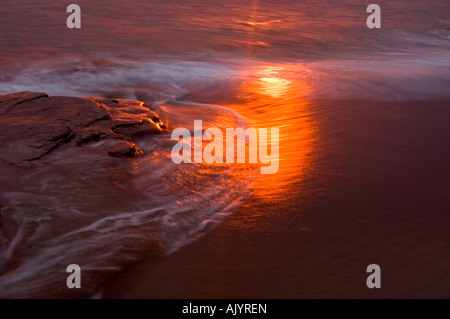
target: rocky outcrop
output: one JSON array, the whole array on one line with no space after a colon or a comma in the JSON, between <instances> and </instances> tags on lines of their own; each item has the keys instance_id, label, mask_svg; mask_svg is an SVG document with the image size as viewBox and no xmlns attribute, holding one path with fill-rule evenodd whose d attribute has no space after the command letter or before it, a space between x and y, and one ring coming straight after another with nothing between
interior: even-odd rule
<instances>
[{"instance_id":1,"label":"rocky outcrop","mask_svg":"<svg viewBox=\"0 0 450 319\"><path fill-rule=\"evenodd\" d=\"M18 165L24 162L36 160L64 145L71 145L75 147L81 147L94 148L104 152L113 157L134 157L144 153L132 140L140 136L159 134L165 131L166 127L157 114L149 109L143 102L128 100L116 100L96 97L86 98L62 97L49 97L46 93L21 92L0 96L0 159L9 163Z\"/></svg>"}]
</instances>

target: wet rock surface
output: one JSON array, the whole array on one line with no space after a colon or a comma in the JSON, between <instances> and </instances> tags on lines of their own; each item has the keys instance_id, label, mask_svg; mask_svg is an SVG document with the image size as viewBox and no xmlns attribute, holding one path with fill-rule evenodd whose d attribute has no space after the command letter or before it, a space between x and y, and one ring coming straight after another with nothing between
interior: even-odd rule
<instances>
[{"instance_id":1,"label":"wet rock surface","mask_svg":"<svg viewBox=\"0 0 450 319\"><path fill-rule=\"evenodd\" d=\"M102 151L113 157L131 157L142 155L143 151L132 142L133 138L149 135L161 134L165 129L165 125L161 121L156 113L152 111L142 102L130 100L116 100L97 97L85 98L63 97L49 97L46 93L25 92L13 93L15 94L0 95L0 159L11 164L19 165L25 162L39 159L64 145L95 149Z\"/></svg>"},{"instance_id":2,"label":"wet rock surface","mask_svg":"<svg viewBox=\"0 0 450 319\"><path fill-rule=\"evenodd\" d=\"M157 114L140 101L107 99L98 97L82 98L50 96L44 93L21 92L16 94L0 95L0 298L61 297L85 297L94 294L99 284L118 270L137 259L148 248L155 251L160 242L152 237L153 224L147 227L139 222L139 229L122 220L129 218L134 219L133 213L150 205L142 203L152 192L143 193L135 179L142 161L148 166L154 159L153 146L159 145L164 138L165 129ZM83 289L68 289L65 284L66 266L76 261L88 269L102 269L102 271L84 271L83 276ZM117 256L125 256L123 260Z\"/></svg>"}]
</instances>

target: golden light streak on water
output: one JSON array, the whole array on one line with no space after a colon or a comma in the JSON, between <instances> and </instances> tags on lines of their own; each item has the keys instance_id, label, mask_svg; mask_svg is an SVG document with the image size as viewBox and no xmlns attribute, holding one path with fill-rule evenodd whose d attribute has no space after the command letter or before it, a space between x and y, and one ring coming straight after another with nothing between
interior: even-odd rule
<instances>
[{"instance_id":1,"label":"golden light streak on water","mask_svg":"<svg viewBox=\"0 0 450 319\"><path fill-rule=\"evenodd\" d=\"M314 147L316 125L312 117L305 95L310 89L309 84L293 75L298 73L301 66L297 65L269 65L259 66L255 69L249 70L252 75L249 80L240 86L239 102L228 106L236 110L249 120L250 127L259 128L266 128L279 127L279 169L276 174L259 175L254 186L254 191L257 196L265 200L270 201L287 197L291 189L292 182L301 180L308 171L311 164L311 157Z\"/></svg>"}]
</instances>

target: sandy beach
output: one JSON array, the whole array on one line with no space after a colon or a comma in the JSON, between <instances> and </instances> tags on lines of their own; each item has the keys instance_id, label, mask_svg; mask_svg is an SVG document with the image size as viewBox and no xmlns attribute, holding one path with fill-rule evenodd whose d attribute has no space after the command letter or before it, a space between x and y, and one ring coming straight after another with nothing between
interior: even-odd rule
<instances>
[{"instance_id":1,"label":"sandy beach","mask_svg":"<svg viewBox=\"0 0 450 319\"><path fill-rule=\"evenodd\" d=\"M448 238L449 222L447 216L450 203L447 192L449 188L450 132L448 121L450 114L447 101L393 103L364 101L343 101L338 103L322 101L311 104L322 127L318 144L312 154L314 164L295 187L292 197L272 202L269 209L266 202L253 198L211 233L164 260L150 260L130 269L107 285L104 297L145 298L448 298L450 281L447 275L450 264ZM382 270L382 289L368 289L365 282L367 277L366 266L373 263L379 264Z\"/></svg>"},{"instance_id":2,"label":"sandy beach","mask_svg":"<svg viewBox=\"0 0 450 319\"><path fill-rule=\"evenodd\" d=\"M103 1L77 0L76 6L50 0L2 0L0 4L0 193L0 298L289 298L450 298L450 195L450 40L449 1L380 1L374 6L354 0L331 1L263 0L233 1ZM247 131L248 135L217 142L212 162L212 132ZM379 265L377 288L368 286L368 265Z\"/></svg>"}]
</instances>

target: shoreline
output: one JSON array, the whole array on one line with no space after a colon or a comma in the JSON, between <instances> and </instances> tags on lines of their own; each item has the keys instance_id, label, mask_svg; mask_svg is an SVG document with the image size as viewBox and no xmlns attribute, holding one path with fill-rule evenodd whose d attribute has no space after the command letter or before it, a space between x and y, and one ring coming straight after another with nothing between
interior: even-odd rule
<instances>
[{"instance_id":1,"label":"shoreline","mask_svg":"<svg viewBox=\"0 0 450 319\"><path fill-rule=\"evenodd\" d=\"M83 291L68 291L56 283L65 281L65 272L53 277L55 289L39 295L46 297L142 298L449 298L450 278L446 277L450 262L446 238L450 223L447 214L450 203L448 196L450 169L450 134L448 101L427 101L391 102L350 100L342 101L302 101L301 106L293 100L287 100L285 113L297 110L299 117L287 118L280 142L280 174L257 176L248 199L216 228L167 257L161 257L162 248L154 237L148 238L155 229L142 225L123 234L112 228L107 232L117 242L116 246L75 235L70 245L79 245L81 239L88 243L108 246L121 258L119 265L126 268L117 274L113 264L106 261L104 271L87 271ZM70 164L58 173L68 182L68 176L73 176L72 162L65 162L66 155L78 156L87 163L98 162L100 177L112 167L120 173L121 186L131 178L122 169L129 168L129 157L139 156L131 137L143 133L153 135L160 132L159 126L147 123L142 127L136 116L123 113L118 105L126 102L128 112L155 116L138 101L98 99L108 105L98 107L94 100L63 97L49 97L45 94L25 92L12 97L2 116L17 114L17 121L8 125L21 130L20 123L42 133L21 136L36 144L17 144L18 152L2 152L3 159L18 163L1 166L6 179L31 165L21 166L25 160L43 158L44 162L36 166L46 169L31 180L43 182L39 177L54 177L53 167ZM9 270L25 250L19 245L29 236L36 236L42 216L37 207L27 211L37 218L31 224L28 219L21 225L14 224L3 210L0 218L4 243L13 243L14 260L5 260ZM104 209L106 220L113 216L112 206L122 205L120 209L128 209L127 201L137 197L122 188L113 189L117 179L108 177L100 182L110 192L111 202L100 201L95 203ZM285 115L279 109L271 108L264 114L241 114L258 125L270 126ZM368 289L365 284L367 276L366 266L379 263L382 271L382 289ZM119 235L137 235L136 242L126 242L135 253L122 255ZM49 267L58 269L68 262L65 257L54 264L45 264L33 271L48 271ZM12 192L21 185L17 179L14 184L3 183L2 192ZM32 297L40 286L32 286L15 294ZM67 107L57 111L42 106L57 101ZM113 139L107 150L97 143L97 134L106 140ZM71 234L68 224L61 223L59 231L63 237ZM37 121L47 110L53 110L43 123ZM97 259L91 248L90 253L73 256ZM64 149L61 156L47 155L58 148ZM21 176L23 187L30 184L26 176ZM67 127L56 126L54 122L66 121ZM26 120L33 110L35 123ZM80 110L86 117L71 116ZM106 282L99 291L94 288L101 282ZM94 149L85 149L79 145L93 145ZM246 112L245 104L235 109ZM3 135L3 148L9 140ZM111 124L116 136L109 134ZM100 180L94 176L96 189ZM78 176L72 182L79 186ZM59 216L48 215L48 221ZM48 144L39 142L45 137ZM63 218L76 218L70 214Z\"/></svg>"},{"instance_id":2,"label":"shoreline","mask_svg":"<svg viewBox=\"0 0 450 319\"><path fill-rule=\"evenodd\" d=\"M319 125L319 138L313 155L314 165L303 180L292 185L293 194L284 201L275 201L269 209L263 199L251 198L214 230L167 258L157 261L144 261L107 283L103 298L372 298L448 298L449 279L447 273L450 263L445 238L450 225L446 216L450 203L446 194L450 182L445 178L450 172L447 164L450 159L450 129L444 120L450 116L446 101L421 102L417 101L404 102L322 101L312 103ZM373 263L379 264L382 272L382 289L368 289L366 285L366 266Z\"/></svg>"},{"instance_id":3,"label":"shoreline","mask_svg":"<svg viewBox=\"0 0 450 319\"><path fill-rule=\"evenodd\" d=\"M156 256L167 254L190 241L222 219L227 210L241 198L247 187L249 168L244 166L223 168L214 166L204 169L203 165L180 166L175 164L170 156L173 143L165 122L143 102L135 100L115 99L95 97L84 98L56 96L26 91L0 96L0 169L2 177L0 189L0 295L4 298L76 298L97 295L98 286L117 272L149 254ZM68 289L66 270L69 265L76 265L83 273L82 289ZM227 189L230 184L235 186L234 192Z\"/></svg>"}]
</instances>

